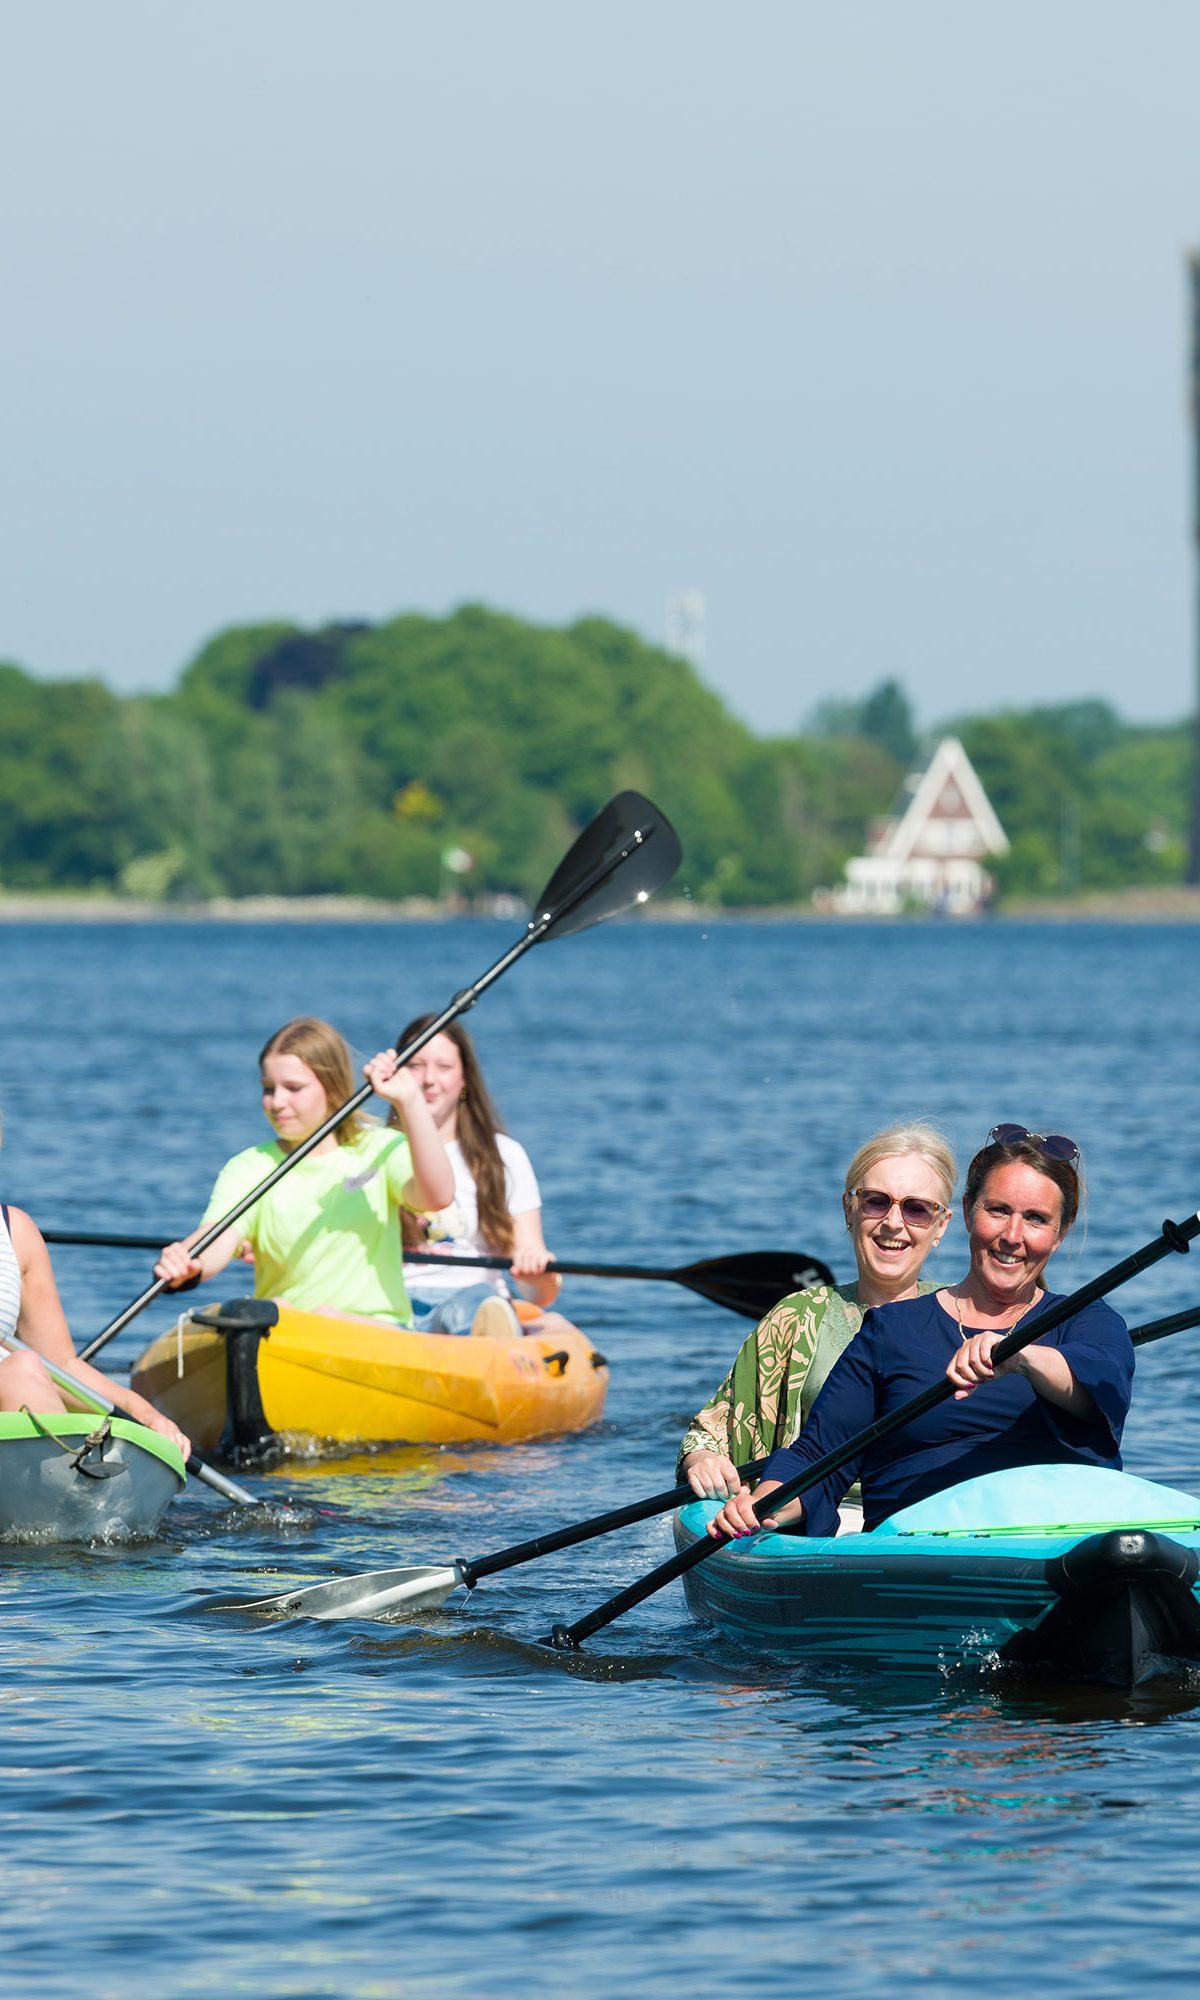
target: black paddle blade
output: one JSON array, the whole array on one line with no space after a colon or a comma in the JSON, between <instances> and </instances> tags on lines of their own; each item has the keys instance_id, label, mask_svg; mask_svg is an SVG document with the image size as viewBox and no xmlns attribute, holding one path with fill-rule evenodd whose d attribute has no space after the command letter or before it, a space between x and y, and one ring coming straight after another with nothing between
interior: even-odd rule
<instances>
[{"instance_id":1,"label":"black paddle blade","mask_svg":"<svg viewBox=\"0 0 1200 2000\"><path fill-rule=\"evenodd\" d=\"M712 1301L757 1321L766 1316L783 1297L817 1284L834 1285L834 1276L827 1264L806 1254L767 1251L742 1253L697 1263L675 1273L677 1280Z\"/></svg>"},{"instance_id":2,"label":"black paddle blade","mask_svg":"<svg viewBox=\"0 0 1200 2000\"><path fill-rule=\"evenodd\" d=\"M633 790L617 794L584 829L558 867L535 906L530 928L539 928L541 937L566 937L645 901L674 875L683 856L680 844L671 823L648 799Z\"/></svg>"}]
</instances>

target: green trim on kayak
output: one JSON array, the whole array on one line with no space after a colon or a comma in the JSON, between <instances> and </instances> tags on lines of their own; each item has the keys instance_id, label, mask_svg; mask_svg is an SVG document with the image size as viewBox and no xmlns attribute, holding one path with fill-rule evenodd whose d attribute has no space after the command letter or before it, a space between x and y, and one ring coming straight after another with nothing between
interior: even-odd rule
<instances>
[{"instance_id":1,"label":"green trim on kayak","mask_svg":"<svg viewBox=\"0 0 1200 2000\"><path fill-rule=\"evenodd\" d=\"M67 1412L37 1413L37 1425L21 1411L0 1411L0 1444L7 1440L29 1440L38 1437L39 1429L62 1439L84 1441L104 1420L102 1413ZM161 1434L124 1416L114 1415L111 1421L112 1434L157 1458L175 1474L181 1485L186 1484L186 1472L183 1459L177 1447Z\"/></svg>"},{"instance_id":2,"label":"green trim on kayak","mask_svg":"<svg viewBox=\"0 0 1200 2000\"><path fill-rule=\"evenodd\" d=\"M895 1539L954 1539L996 1537L1031 1537L1088 1536L1114 1530L1136 1532L1141 1530L1162 1531L1194 1531L1200 1528L1200 1521L1193 1517L1148 1520L1140 1517L1134 1522L1127 1516L1117 1520L992 1526L986 1527L961 1527L950 1529L916 1529L895 1531Z\"/></svg>"}]
</instances>

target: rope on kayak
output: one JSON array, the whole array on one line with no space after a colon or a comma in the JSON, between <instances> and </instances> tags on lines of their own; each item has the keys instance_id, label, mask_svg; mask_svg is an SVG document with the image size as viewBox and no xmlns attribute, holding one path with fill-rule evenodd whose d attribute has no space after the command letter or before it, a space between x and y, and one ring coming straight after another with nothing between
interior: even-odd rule
<instances>
[{"instance_id":1,"label":"rope on kayak","mask_svg":"<svg viewBox=\"0 0 1200 2000\"><path fill-rule=\"evenodd\" d=\"M77 1446L67 1443L51 1429L26 1405L20 1405L21 1413L27 1417L37 1432L71 1459L72 1469L87 1477L98 1479L110 1478L128 1469L123 1463L108 1464L102 1461L94 1466L86 1462L92 1451L101 1452L112 1436L112 1415L105 1415L100 1425Z\"/></svg>"}]
</instances>

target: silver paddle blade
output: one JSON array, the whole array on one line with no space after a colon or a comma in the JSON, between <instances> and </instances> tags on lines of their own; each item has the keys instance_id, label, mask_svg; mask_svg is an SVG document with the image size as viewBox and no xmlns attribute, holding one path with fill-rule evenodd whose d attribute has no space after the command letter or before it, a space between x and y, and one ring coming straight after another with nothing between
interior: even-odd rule
<instances>
[{"instance_id":1,"label":"silver paddle blade","mask_svg":"<svg viewBox=\"0 0 1200 2000\"><path fill-rule=\"evenodd\" d=\"M346 1618L374 1618L439 1608L457 1588L466 1588L457 1565L443 1568L407 1567L359 1574L299 1588L273 1597L227 1600L210 1608L280 1616L303 1616L325 1621Z\"/></svg>"}]
</instances>

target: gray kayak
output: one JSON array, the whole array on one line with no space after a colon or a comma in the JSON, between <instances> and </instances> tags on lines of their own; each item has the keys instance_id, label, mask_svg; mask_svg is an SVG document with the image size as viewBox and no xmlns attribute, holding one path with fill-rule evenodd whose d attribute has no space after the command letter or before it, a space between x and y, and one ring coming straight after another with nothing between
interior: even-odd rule
<instances>
[{"instance_id":1,"label":"gray kayak","mask_svg":"<svg viewBox=\"0 0 1200 2000\"><path fill-rule=\"evenodd\" d=\"M0 1411L0 1541L22 1543L116 1543L153 1538L170 1502L187 1481L180 1453L165 1438L130 1419L73 1412L34 1414Z\"/></svg>"}]
</instances>

